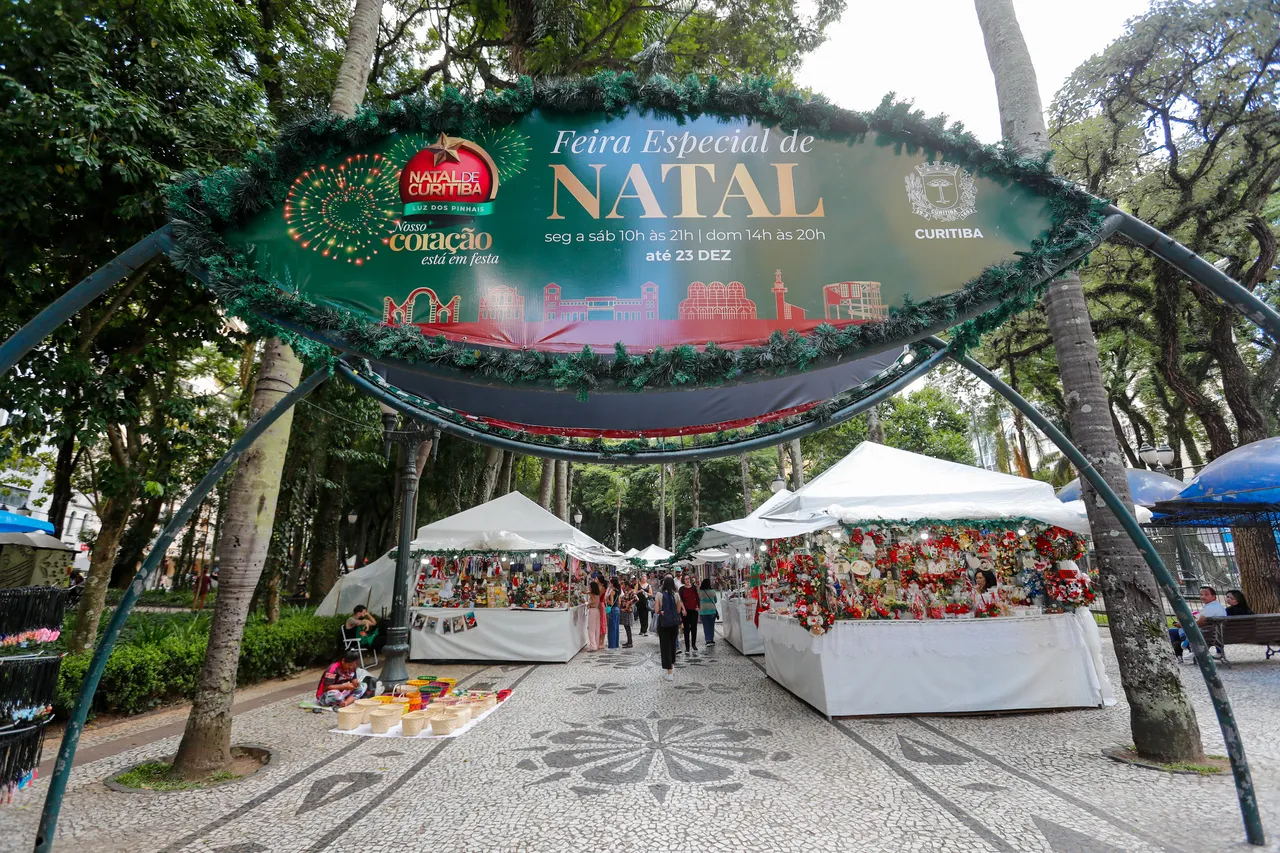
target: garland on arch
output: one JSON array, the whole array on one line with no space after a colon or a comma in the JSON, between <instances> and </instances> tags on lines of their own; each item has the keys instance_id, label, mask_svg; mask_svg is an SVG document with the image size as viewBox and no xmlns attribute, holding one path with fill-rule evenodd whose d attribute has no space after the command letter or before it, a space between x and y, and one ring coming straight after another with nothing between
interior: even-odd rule
<instances>
[{"instance_id":1,"label":"garland on arch","mask_svg":"<svg viewBox=\"0 0 1280 853\"><path fill-rule=\"evenodd\" d=\"M634 390L715 385L753 375L782 375L829 363L878 345L908 340L932 329L947 328L986 306L995 306L960 327L956 344L961 351L1040 296L1054 270L1077 263L1095 242L1102 220L1102 202L1051 173L1048 156L1025 159L1008 147L983 145L959 123L947 126L944 117L927 118L908 104L887 97L869 113L844 110L822 99L779 88L767 77L732 85L713 77L703 83L691 76L677 82L659 75L644 80L632 74L605 73L587 78L536 83L523 77L515 88L469 98L450 88L437 99L418 94L377 108L364 106L350 119L323 112L283 129L276 145L251 151L243 167L229 167L205 177L186 172L166 192L176 245L170 256L177 266L203 279L228 310L262 335L279 335L312 361L327 358L328 348L296 330L296 326L340 339L344 345L375 358L391 358L515 385L542 385L584 396L603 387ZM990 266L957 292L918 303L908 299L882 323L837 328L823 324L807 335L775 332L765 344L727 350L712 343L701 349L685 345L636 355L617 343L610 358L585 347L579 353L557 356L531 350L485 349L422 334L414 327L382 325L333 306L310 301L288 281L273 282L254 271L247 256L225 244L222 232L283 201L296 176L322 160L384 140L392 134L450 132L474 138L498 130L535 109L569 112L619 112L631 106L664 114L752 119L829 137L848 138L874 131L907 147L957 159L969 170L992 179L1017 181L1047 199L1052 229L1014 261Z\"/></svg>"}]
</instances>

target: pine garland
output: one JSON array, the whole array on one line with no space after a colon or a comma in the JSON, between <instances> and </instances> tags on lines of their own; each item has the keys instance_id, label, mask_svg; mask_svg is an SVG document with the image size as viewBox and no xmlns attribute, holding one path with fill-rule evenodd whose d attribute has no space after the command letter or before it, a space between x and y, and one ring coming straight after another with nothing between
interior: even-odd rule
<instances>
[{"instance_id":1,"label":"pine garland","mask_svg":"<svg viewBox=\"0 0 1280 853\"><path fill-rule=\"evenodd\" d=\"M377 108L364 106L350 119L323 112L284 128L276 145L252 151L243 167L225 168L207 177L185 173L166 192L177 246L170 256L177 266L203 279L228 309L262 335L280 335L308 360L327 360L331 353L315 334L369 356L467 373L516 385L544 385L584 397L594 390L698 387L819 367L874 347L911 340L985 311L958 329L956 351L962 351L1039 297L1055 269L1080 263L1097 239L1103 203L1051 173L1048 156L1027 160L1005 146L983 145L959 123L947 127L943 117L931 118L888 96L871 112L846 111L822 99L779 88L767 77L729 85L713 77L704 84L692 76L683 80L608 73L583 79L533 82L523 77L515 88L469 98L449 88L437 100L418 94ZM959 291L918 303L908 301L882 323L837 328L824 324L807 335L774 333L767 343L729 351L711 344L702 350L686 346L633 355L618 343L610 359L587 348L565 357L524 350L484 349L423 335L413 326L385 326L303 297L289 281L272 282L255 272L247 257L224 243L222 232L283 201L296 175L323 160L380 142L394 133L449 133L474 139L537 109L564 112L618 112L631 107L674 116L712 115L798 129L824 138L849 139L872 132L914 151L940 155L992 180L1017 182L1049 201L1051 232L1014 261L990 266Z\"/></svg>"}]
</instances>

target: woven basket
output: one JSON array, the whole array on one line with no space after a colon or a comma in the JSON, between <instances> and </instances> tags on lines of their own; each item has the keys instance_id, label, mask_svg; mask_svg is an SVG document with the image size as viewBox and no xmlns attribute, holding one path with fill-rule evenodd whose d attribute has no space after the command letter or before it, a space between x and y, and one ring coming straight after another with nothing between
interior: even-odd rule
<instances>
[{"instance_id":1,"label":"woven basket","mask_svg":"<svg viewBox=\"0 0 1280 853\"><path fill-rule=\"evenodd\" d=\"M430 718L431 732L436 735L444 735L452 733L465 724L460 714L453 712L438 713Z\"/></svg>"},{"instance_id":2,"label":"woven basket","mask_svg":"<svg viewBox=\"0 0 1280 853\"><path fill-rule=\"evenodd\" d=\"M378 708L370 712L370 723L373 734L385 734L394 726L399 723L402 716L401 710L397 707Z\"/></svg>"},{"instance_id":3,"label":"woven basket","mask_svg":"<svg viewBox=\"0 0 1280 853\"><path fill-rule=\"evenodd\" d=\"M464 703L460 703L451 707L450 712L457 715L461 721L461 726L469 723L474 716L472 707Z\"/></svg>"},{"instance_id":4,"label":"woven basket","mask_svg":"<svg viewBox=\"0 0 1280 853\"><path fill-rule=\"evenodd\" d=\"M398 696L393 696L389 705L398 708L402 714L410 709L409 707L411 700L409 696L405 695Z\"/></svg>"},{"instance_id":5,"label":"woven basket","mask_svg":"<svg viewBox=\"0 0 1280 853\"><path fill-rule=\"evenodd\" d=\"M415 737L419 735L430 720L430 716L428 712L424 711L413 711L403 716L401 724L402 728L401 735L404 737Z\"/></svg>"},{"instance_id":6,"label":"woven basket","mask_svg":"<svg viewBox=\"0 0 1280 853\"><path fill-rule=\"evenodd\" d=\"M343 730L353 730L362 724L365 712L362 708L352 705L338 709L338 729Z\"/></svg>"},{"instance_id":7,"label":"woven basket","mask_svg":"<svg viewBox=\"0 0 1280 853\"><path fill-rule=\"evenodd\" d=\"M473 701L481 713L489 711L496 707L497 703L497 697L493 694L487 694L487 695L476 697Z\"/></svg>"},{"instance_id":8,"label":"woven basket","mask_svg":"<svg viewBox=\"0 0 1280 853\"><path fill-rule=\"evenodd\" d=\"M384 703L378 698L362 698L355 701L351 707L360 709L362 713L361 723L369 723L370 719L369 714L373 709L382 707Z\"/></svg>"}]
</instances>

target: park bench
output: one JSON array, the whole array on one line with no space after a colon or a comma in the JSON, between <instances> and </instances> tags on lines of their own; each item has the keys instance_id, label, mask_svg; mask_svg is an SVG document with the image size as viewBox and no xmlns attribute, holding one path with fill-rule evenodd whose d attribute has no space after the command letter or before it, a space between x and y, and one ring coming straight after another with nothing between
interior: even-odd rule
<instances>
[{"instance_id":1,"label":"park bench","mask_svg":"<svg viewBox=\"0 0 1280 853\"><path fill-rule=\"evenodd\" d=\"M1266 646L1266 659L1270 659L1273 655L1280 655L1280 614L1257 614L1244 616L1233 616L1222 619L1207 619L1204 626L1204 635L1209 646L1223 649L1222 657L1220 662L1229 664L1226 657L1225 646L1233 644L1253 644Z\"/></svg>"}]
</instances>

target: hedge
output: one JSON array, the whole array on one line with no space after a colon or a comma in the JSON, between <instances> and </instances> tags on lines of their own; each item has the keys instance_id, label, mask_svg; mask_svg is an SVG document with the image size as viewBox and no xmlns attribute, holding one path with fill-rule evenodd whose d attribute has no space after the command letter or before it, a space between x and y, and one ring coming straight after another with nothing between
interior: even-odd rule
<instances>
[{"instance_id":1,"label":"hedge","mask_svg":"<svg viewBox=\"0 0 1280 853\"><path fill-rule=\"evenodd\" d=\"M207 636L191 639L171 635L154 644L124 643L117 645L108 661L94 699L93 710L125 714L137 714L163 703L192 698L195 692L208 641ZM341 654L341 626L345 617L320 617L307 613L282 617L278 623L252 622L246 626L243 636L237 682L242 686L294 673L299 669L335 660ZM65 715L73 704L92 655L86 653L65 656L61 668L54 706L58 715Z\"/></svg>"}]
</instances>

